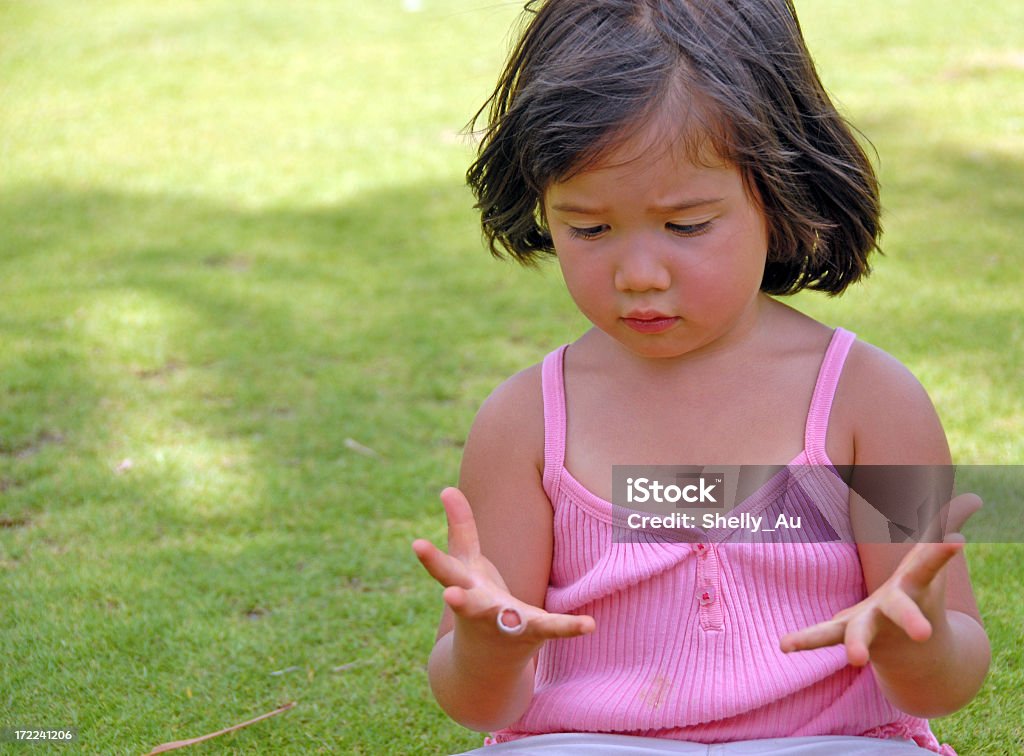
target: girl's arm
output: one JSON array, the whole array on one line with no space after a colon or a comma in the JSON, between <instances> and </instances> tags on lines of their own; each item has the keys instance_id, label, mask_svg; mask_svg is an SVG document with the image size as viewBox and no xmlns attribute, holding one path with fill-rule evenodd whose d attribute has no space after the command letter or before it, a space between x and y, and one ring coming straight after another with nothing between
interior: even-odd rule
<instances>
[{"instance_id":1,"label":"girl's arm","mask_svg":"<svg viewBox=\"0 0 1024 756\"><path fill-rule=\"evenodd\" d=\"M547 639L591 633L595 625L590 617L550 614L543 610L552 559L552 508L542 486L543 454L543 410L539 368L532 368L504 382L481 407L465 446L459 489L447 489L441 494L448 519L448 554L420 539L412 547L428 572L443 585L445 606L429 667L430 684L440 705L454 720L471 729L490 732L511 724L525 712L533 695L534 657ZM522 634L510 635L497 630L497 612L506 607L514 608L525 625Z\"/></svg>"},{"instance_id":2,"label":"girl's arm","mask_svg":"<svg viewBox=\"0 0 1024 756\"><path fill-rule=\"evenodd\" d=\"M839 613L830 621L785 636L780 643L785 652L845 643L850 664L861 666L870 662L884 695L898 708L917 717L940 717L964 707L978 692L990 665L990 647L972 591L960 536L952 536L949 543L921 543L914 546L868 542L855 515L852 519L868 595L864 601ZM902 365L881 351L858 341L851 352L838 391L834 427L853 429L855 466L886 465L951 465L946 437L929 398L918 382ZM959 499L954 506L970 511L978 502Z\"/></svg>"}]
</instances>

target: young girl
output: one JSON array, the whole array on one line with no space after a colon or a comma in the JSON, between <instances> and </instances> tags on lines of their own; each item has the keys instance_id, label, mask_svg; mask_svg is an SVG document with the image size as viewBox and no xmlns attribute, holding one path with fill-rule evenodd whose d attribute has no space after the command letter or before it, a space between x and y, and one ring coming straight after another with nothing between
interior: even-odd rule
<instances>
[{"instance_id":1,"label":"young girl","mask_svg":"<svg viewBox=\"0 0 1024 756\"><path fill-rule=\"evenodd\" d=\"M530 19L491 99L488 126L470 177L492 252L506 251L524 264L554 252L571 297L594 326L575 341L503 383L481 407L466 444L459 486L442 492L449 530L447 554L422 539L412 545L424 567L443 586L446 605L429 667L435 697L450 716L467 727L496 734L484 753L954 753L937 743L925 718L957 711L974 697L988 669L989 652L958 539L912 547L866 542L854 517L847 541L778 544L737 542L727 530L698 531L679 543L612 538L625 512L611 503L613 465L770 465L837 470L854 465L948 465L950 451L926 392L897 361L841 329L830 329L773 298L808 288L837 294L865 274L879 233L877 185L868 160L822 89L788 0L549 0L527 4ZM772 478L751 497L763 508L786 502L791 489Z\"/></svg>"}]
</instances>

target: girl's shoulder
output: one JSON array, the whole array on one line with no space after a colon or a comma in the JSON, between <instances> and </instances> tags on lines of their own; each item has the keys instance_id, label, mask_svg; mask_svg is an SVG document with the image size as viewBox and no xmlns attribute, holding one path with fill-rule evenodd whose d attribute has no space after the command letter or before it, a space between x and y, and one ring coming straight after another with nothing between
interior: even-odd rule
<instances>
[{"instance_id":1,"label":"girl's shoulder","mask_svg":"<svg viewBox=\"0 0 1024 756\"><path fill-rule=\"evenodd\" d=\"M513 449L536 460L538 468L542 469L544 441L544 407L542 391L542 363L538 363L511 376L496 387L481 405L477 413L467 442L493 449L497 455L503 449L508 450Z\"/></svg>"},{"instance_id":2,"label":"girl's shoulder","mask_svg":"<svg viewBox=\"0 0 1024 756\"><path fill-rule=\"evenodd\" d=\"M947 464L949 459L948 443L936 410L925 388L913 373L897 359L880 348L858 338L851 347L838 384L830 424L848 428L853 441L854 461L859 464Z\"/></svg>"},{"instance_id":3,"label":"girl's shoulder","mask_svg":"<svg viewBox=\"0 0 1024 756\"><path fill-rule=\"evenodd\" d=\"M852 343L842 364L829 411L827 448L830 458L838 464L947 464L949 455L945 434L931 399L920 381L902 362L882 349L858 337ZM766 352L779 356L782 364L799 368L798 372L819 371L826 351L833 339L834 329L785 305L773 311L775 318L769 331L774 342Z\"/></svg>"},{"instance_id":4,"label":"girl's shoulder","mask_svg":"<svg viewBox=\"0 0 1024 756\"><path fill-rule=\"evenodd\" d=\"M834 410L861 415L876 414L870 410L884 407L895 410L902 408L914 415L933 408L924 388L911 371L896 358L877 346L857 337L851 345L842 367L836 394L837 405ZM783 362L790 363L800 355L819 364L838 330L786 305L777 306L768 339L769 351L783 355Z\"/></svg>"},{"instance_id":5,"label":"girl's shoulder","mask_svg":"<svg viewBox=\"0 0 1024 756\"><path fill-rule=\"evenodd\" d=\"M483 403L480 409L489 413L506 414L514 415L532 410L543 416L542 375L543 363L539 362L518 372L498 384Z\"/></svg>"}]
</instances>

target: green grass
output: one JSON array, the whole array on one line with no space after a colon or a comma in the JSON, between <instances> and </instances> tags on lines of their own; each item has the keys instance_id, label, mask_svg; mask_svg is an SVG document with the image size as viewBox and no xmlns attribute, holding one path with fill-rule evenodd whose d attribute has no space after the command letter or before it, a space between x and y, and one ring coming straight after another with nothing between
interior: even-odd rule
<instances>
[{"instance_id":1,"label":"green grass","mask_svg":"<svg viewBox=\"0 0 1024 756\"><path fill-rule=\"evenodd\" d=\"M456 478L461 442L479 402L498 381L575 335L582 326L553 270L537 274L492 262L483 250L462 176L471 151L457 133L493 85L518 4L480 0L425 0L423 13L404 13L399 2L183 0L176 2L15 0L0 5L0 726L78 726L80 751L139 754L159 743L214 731L295 700L296 709L196 751L442 753L477 746L481 738L449 722L431 700L423 672L439 607L439 594L408 551L412 537L444 538L437 492ZM1024 464L1022 252L1024 201L1023 5L1012 2L798 2L825 83L878 149L886 210L886 252L870 281L839 300L800 295L797 305L827 322L844 325L903 359L932 392L960 463ZM933 726L964 753L1016 753L1024 744L1023 546L978 544L972 550L972 573L996 652L990 680L973 705Z\"/></svg>"}]
</instances>

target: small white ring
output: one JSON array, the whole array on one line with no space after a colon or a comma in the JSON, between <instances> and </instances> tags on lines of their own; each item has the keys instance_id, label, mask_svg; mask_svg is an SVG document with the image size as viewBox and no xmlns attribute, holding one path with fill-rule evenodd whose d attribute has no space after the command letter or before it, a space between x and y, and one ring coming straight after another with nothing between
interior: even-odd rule
<instances>
[{"instance_id":1,"label":"small white ring","mask_svg":"<svg viewBox=\"0 0 1024 756\"><path fill-rule=\"evenodd\" d=\"M526 624L518 610L512 607L502 607L498 612L496 620L497 626L500 632L509 635L519 635L524 632ZM503 616L506 612L512 612L520 619L519 624L515 626L509 626L504 623Z\"/></svg>"}]
</instances>

